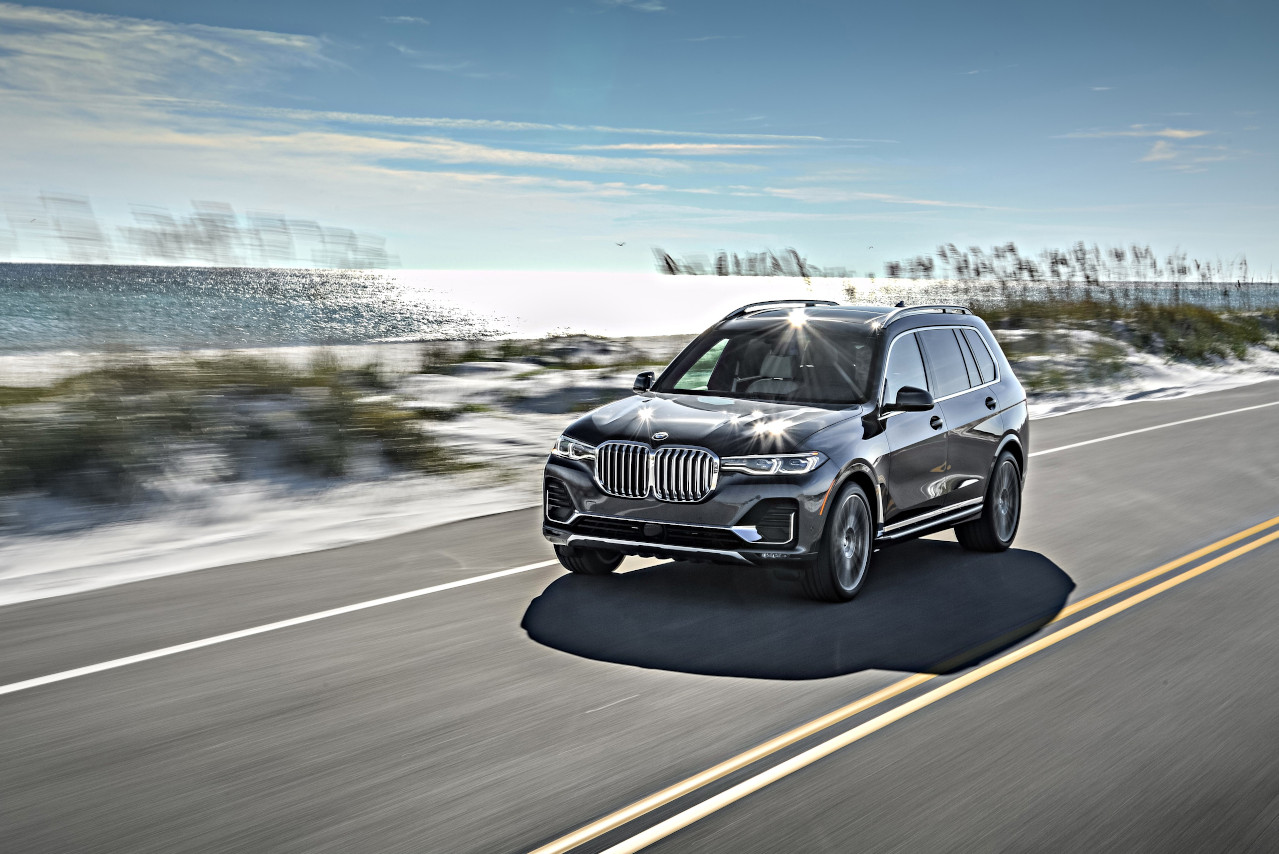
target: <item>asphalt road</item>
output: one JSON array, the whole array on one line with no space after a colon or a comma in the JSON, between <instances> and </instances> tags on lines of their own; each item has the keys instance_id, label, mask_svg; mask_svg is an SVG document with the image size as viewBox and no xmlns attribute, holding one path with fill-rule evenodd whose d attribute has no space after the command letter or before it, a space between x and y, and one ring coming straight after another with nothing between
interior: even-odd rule
<instances>
[{"instance_id":1,"label":"asphalt road","mask_svg":"<svg viewBox=\"0 0 1279 854\"><path fill-rule=\"evenodd\" d=\"M760 571L653 562L610 578L576 578L550 565L6 693L3 686L317 612L548 560L534 510L497 515L336 550L198 572L0 608L0 850L18 852L326 851L527 852L879 690L898 692L571 850L635 849L640 834L662 822L680 825L651 851L1279 850L1279 579L1279 542L1257 544L1269 527L1092 604L1090 597L1279 514L1279 406L1268 406L1060 450L1033 458L1017 548L1002 556L969 555L942 536L880 552L861 597L842 607L806 602L795 584ZM1170 422L1279 401L1279 382L1180 400L1132 404L1033 423L1036 453ZM865 736L760 788L761 776L856 726ZM1210 569L1164 589L1153 586L1215 560Z\"/></svg>"}]
</instances>

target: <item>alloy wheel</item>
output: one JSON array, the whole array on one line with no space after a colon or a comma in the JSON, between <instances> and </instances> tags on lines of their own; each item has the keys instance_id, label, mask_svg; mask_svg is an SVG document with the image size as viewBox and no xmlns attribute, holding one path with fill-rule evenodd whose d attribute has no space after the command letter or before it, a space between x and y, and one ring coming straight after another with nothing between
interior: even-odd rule
<instances>
[{"instance_id":1,"label":"alloy wheel","mask_svg":"<svg viewBox=\"0 0 1279 854\"><path fill-rule=\"evenodd\" d=\"M860 585L868 567L870 554L870 534L871 518L869 508L860 494L851 494L841 505L835 529L838 533L835 558L836 579L844 590L853 590Z\"/></svg>"},{"instance_id":2,"label":"alloy wheel","mask_svg":"<svg viewBox=\"0 0 1279 854\"><path fill-rule=\"evenodd\" d=\"M1018 474L1014 461L1005 459L1001 464L997 476L994 495L995 500L994 513L995 530L1000 540L1006 542L1012 539L1018 526L1021 499Z\"/></svg>"}]
</instances>

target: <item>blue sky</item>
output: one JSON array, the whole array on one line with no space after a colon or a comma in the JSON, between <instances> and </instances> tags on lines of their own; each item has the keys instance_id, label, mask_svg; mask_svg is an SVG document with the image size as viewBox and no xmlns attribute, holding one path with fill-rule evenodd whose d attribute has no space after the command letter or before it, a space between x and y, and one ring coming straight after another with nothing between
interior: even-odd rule
<instances>
[{"instance_id":1,"label":"blue sky","mask_svg":"<svg viewBox=\"0 0 1279 854\"><path fill-rule=\"evenodd\" d=\"M816 263L882 273L884 261L930 251L939 243L988 246L1013 240L1029 251L1081 240L1103 244L1149 243L1164 255L1177 247L1200 257L1247 255L1258 274L1279 262L1279 172L1276 168L1279 6L1261 2L1178 3L718 2L711 0L574 0L570 2L121 2L0 5L0 196L8 201L8 246L20 244L22 202L50 192L86 196L108 234L131 221L131 204L190 212L192 199L226 202L239 212L269 211L382 235L404 266L447 269L647 270L654 244L677 254L794 246Z\"/></svg>"}]
</instances>

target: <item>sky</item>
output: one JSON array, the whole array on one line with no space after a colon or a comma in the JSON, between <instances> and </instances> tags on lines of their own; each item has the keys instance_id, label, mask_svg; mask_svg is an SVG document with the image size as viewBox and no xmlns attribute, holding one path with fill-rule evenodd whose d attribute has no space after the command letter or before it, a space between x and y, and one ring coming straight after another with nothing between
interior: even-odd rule
<instances>
[{"instance_id":1,"label":"sky","mask_svg":"<svg viewBox=\"0 0 1279 854\"><path fill-rule=\"evenodd\" d=\"M209 207L366 234L403 267L458 270L641 271L653 269L653 246L678 255L794 248L814 263L882 273L884 262L934 251L939 244L988 247L1013 241L1028 252L1075 243L1138 244L1228 261L1244 253L1259 276L1279 263L1279 84L1279 6L1273 3L811 2L652 0L279 2L118 0L0 6L0 259L52 259L67 247L35 232L60 198L87 203L110 260L129 260L128 229L161 211L179 220Z\"/></svg>"}]
</instances>

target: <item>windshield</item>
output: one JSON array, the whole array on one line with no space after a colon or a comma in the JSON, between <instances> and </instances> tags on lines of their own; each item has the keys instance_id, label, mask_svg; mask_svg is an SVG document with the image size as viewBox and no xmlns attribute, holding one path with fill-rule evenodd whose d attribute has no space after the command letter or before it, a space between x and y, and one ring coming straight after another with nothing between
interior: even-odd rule
<instances>
[{"instance_id":1,"label":"windshield","mask_svg":"<svg viewBox=\"0 0 1279 854\"><path fill-rule=\"evenodd\" d=\"M798 327L786 322L770 328L752 328L707 335L680 355L654 389L659 392L706 394L773 401L834 404L855 404L867 400L870 365L875 339L868 329L854 323L810 321Z\"/></svg>"}]
</instances>

